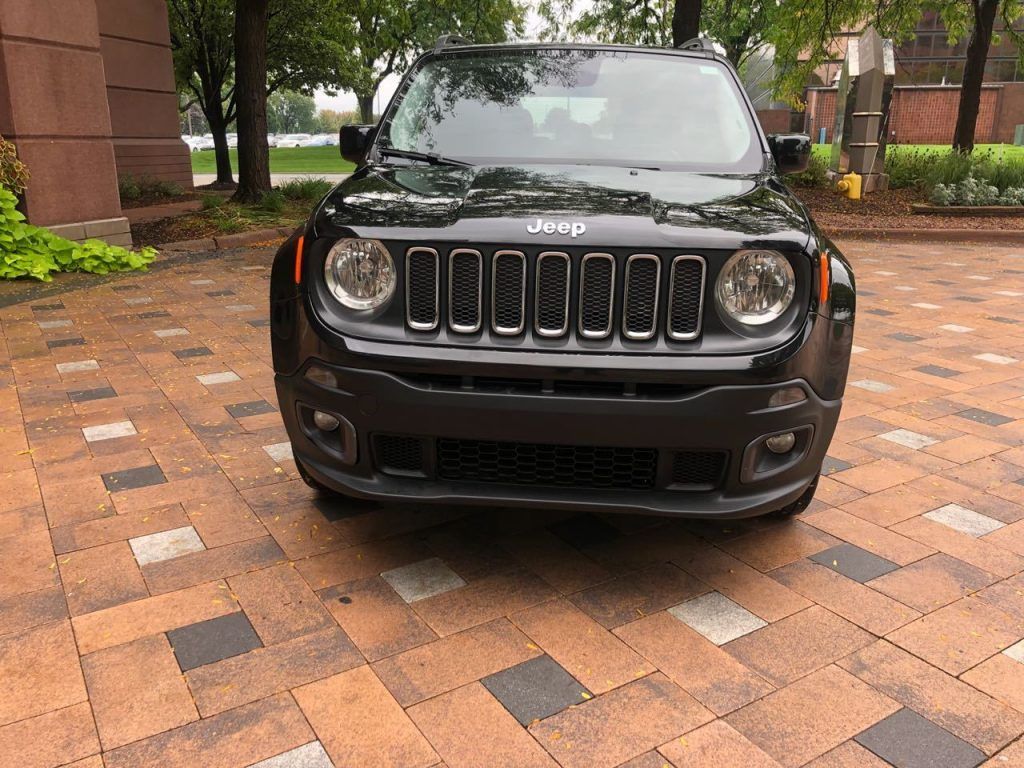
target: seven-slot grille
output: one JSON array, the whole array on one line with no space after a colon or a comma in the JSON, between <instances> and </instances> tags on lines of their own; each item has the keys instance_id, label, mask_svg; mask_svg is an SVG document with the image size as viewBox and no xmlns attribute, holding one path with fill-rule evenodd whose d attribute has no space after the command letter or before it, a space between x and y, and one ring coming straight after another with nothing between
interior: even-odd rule
<instances>
[{"instance_id":1,"label":"seven-slot grille","mask_svg":"<svg viewBox=\"0 0 1024 768\"><path fill-rule=\"evenodd\" d=\"M454 248L446 256L431 248L411 247L406 253L406 324L414 331L436 331L444 307L448 329L455 334L476 334L487 323L492 334L515 337L530 329L538 336L559 338L574 330L584 339L606 339L618 326L625 339L642 342L655 338L661 330L669 340L688 341L700 336L707 264L701 255L680 255L667 258L642 252L619 258L609 253L589 253L575 259L563 251L540 252L532 264L523 251L505 248L489 254L470 248Z\"/></svg>"}]
</instances>

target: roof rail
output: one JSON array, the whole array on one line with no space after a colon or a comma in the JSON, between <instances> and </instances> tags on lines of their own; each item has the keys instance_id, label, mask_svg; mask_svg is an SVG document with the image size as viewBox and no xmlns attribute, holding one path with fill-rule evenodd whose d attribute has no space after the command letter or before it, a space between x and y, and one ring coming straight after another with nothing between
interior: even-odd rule
<instances>
[{"instance_id":1,"label":"roof rail","mask_svg":"<svg viewBox=\"0 0 1024 768\"><path fill-rule=\"evenodd\" d=\"M434 53L437 53L446 48L461 45L470 45L471 41L464 37L453 34L446 34L439 37L435 44Z\"/></svg>"},{"instance_id":2,"label":"roof rail","mask_svg":"<svg viewBox=\"0 0 1024 768\"><path fill-rule=\"evenodd\" d=\"M715 56L715 50L713 41L707 37L697 37L688 40L675 47L680 50L690 50L703 52L709 56Z\"/></svg>"}]
</instances>

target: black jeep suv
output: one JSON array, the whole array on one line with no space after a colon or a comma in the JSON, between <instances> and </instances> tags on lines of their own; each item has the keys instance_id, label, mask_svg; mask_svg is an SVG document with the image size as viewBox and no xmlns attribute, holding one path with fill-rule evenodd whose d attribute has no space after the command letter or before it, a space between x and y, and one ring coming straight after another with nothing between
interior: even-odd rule
<instances>
[{"instance_id":1,"label":"black jeep suv","mask_svg":"<svg viewBox=\"0 0 1024 768\"><path fill-rule=\"evenodd\" d=\"M855 297L851 268L781 181L780 174L804 169L811 149L806 135L764 136L733 67L702 42L672 50L600 45L537 44L472 46L445 39L414 63L377 125L342 128L341 152L358 170L328 194L275 258L271 287L272 348L280 406L300 472L310 485L365 499L551 507L693 516L737 517L802 510L810 501L839 415L851 351Z\"/></svg>"}]
</instances>

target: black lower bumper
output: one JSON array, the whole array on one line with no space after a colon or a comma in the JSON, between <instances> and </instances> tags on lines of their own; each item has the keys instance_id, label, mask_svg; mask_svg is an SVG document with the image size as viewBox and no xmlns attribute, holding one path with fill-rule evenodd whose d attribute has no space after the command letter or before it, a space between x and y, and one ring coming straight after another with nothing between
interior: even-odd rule
<instances>
[{"instance_id":1,"label":"black lower bumper","mask_svg":"<svg viewBox=\"0 0 1024 768\"><path fill-rule=\"evenodd\" d=\"M841 400L822 400L802 378L759 385L708 386L686 391L599 393L505 385L483 384L468 378L447 382L383 371L314 362L319 382L306 375L309 367L276 378L279 402L296 458L316 481L346 494L369 499L507 506L534 506L689 516L746 517L777 510L800 496L818 473L839 416ZM419 445L418 458L397 461L382 457L379 436L404 438L406 445ZM781 457L765 447L765 437L791 431L797 434L794 449ZM770 395L788 387L800 387L807 398L792 404L769 408ZM343 429L325 433L312 422L312 410L326 411L343 419ZM719 456L717 469L680 473L678 461ZM525 456L532 468L524 474L502 464L510 456ZM639 469L625 477L614 462L634 460ZM591 462L574 475L562 462ZM472 467L459 465L473 455Z\"/></svg>"}]
</instances>

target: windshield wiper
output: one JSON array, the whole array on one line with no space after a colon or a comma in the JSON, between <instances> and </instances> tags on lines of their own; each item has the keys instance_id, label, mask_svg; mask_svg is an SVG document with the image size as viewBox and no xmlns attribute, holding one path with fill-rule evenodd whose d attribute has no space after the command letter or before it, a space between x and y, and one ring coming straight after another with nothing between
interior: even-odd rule
<instances>
[{"instance_id":1,"label":"windshield wiper","mask_svg":"<svg viewBox=\"0 0 1024 768\"><path fill-rule=\"evenodd\" d=\"M392 156L421 161L434 165L472 166L472 164L464 161L444 157L435 153L425 153L388 147L378 147L378 154L385 156Z\"/></svg>"}]
</instances>

